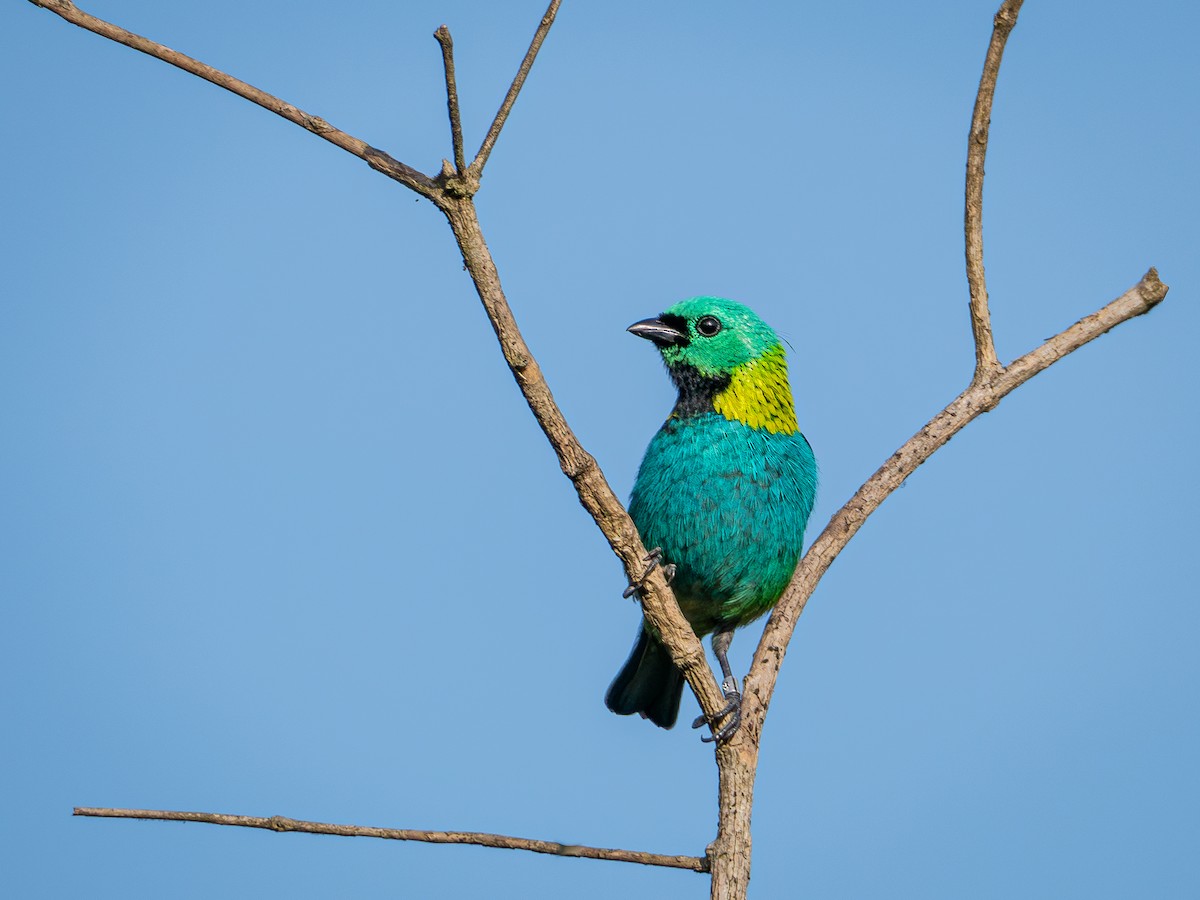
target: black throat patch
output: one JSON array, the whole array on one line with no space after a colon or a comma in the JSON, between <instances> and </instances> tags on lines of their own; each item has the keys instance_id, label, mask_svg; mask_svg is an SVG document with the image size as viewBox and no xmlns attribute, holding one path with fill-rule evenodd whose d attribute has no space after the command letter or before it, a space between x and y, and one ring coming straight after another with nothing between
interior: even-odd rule
<instances>
[{"instance_id":1,"label":"black throat patch","mask_svg":"<svg viewBox=\"0 0 1200 900\"><path fill-rule=\"evenodd\" d=\"M679 391L678 399L671 415L677 418L684 418L714 411L714 398L731 384L731 377L728 373L717 376L704 376L695 367L685 365L669 368L669 372Z\"/></svg>"}]
</instances>

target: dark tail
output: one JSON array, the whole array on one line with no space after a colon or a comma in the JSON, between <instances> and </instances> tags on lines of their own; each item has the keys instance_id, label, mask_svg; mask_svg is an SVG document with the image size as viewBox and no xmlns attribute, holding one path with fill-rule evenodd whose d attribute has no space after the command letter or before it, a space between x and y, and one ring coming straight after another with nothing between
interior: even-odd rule
<instances>
[{"instance_id":1,"label":"dark tail","mask_svg":"<svg viewBox=\"0 0 1200 900\"><path fill-rule=\"evenodd\" d=\"M675 724L679 710L684 680L682 674L674 664L665 648L642 627L630 656L608 689L605 699L607 707L615 713L622 715L638 713L662 728L669 729Z\"/></svg>"}]
</instances>

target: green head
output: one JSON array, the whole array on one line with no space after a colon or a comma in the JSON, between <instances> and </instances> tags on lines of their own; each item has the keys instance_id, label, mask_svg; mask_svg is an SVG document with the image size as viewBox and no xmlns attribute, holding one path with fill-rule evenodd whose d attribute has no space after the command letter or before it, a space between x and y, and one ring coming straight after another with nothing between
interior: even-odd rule
<instances>
[{"instance_id":1,"label":"green head","mask_svg":"<svg viewBox=\"0 0 1200 900\"><path fill-rule=\"evenodd\" d=\"M746 306L731 300L713 297L697 297L674 304L658 317L637 322L628 329L633 334L649 339L660 349L665 363L674 376L681 369L690 368L706 379L731 375L737 367L760 358L780 343L774 331Z\"/></svg>"},{"instance_id":2,"label":"green head","mask_svg":"<svg viewBox=\"0 0 1200 900\"><path fill-rule=\"evenodd\" d=\"M629 332L652 341L659 349L680 395L672 416L677 418L714 411L728 418L776 433L794 433L798 430L788 381L783 348L775 332L750 309L735 301L713 297L696 297L673 305L656 318L642 320L629 327Z\"/></svg>"}]
</instances>

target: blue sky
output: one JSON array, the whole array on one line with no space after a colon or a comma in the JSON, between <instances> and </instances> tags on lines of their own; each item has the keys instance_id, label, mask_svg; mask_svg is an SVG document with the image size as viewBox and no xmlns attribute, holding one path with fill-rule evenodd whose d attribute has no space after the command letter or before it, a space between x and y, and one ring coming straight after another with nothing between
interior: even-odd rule
<instances>
[{"instance_id":1,"label":"blue sky","mask_svg":"<svg viewBox=\"0 0 1200 900\"><path fill-rule=\"evenodd\" d=\"M5 679L0 869L11 896L212 897L705 896L695 874L479 849L284 835L202 826L71 819L73 805L176 808L400 827L476 830L673 853L699 853L714 834L715 766L694 733L610 716L601 700L636 631L619 567L558 469L502 362L445 224L433 208L343 152L224 92L19 2L0 6L4 290L0 299L0 671ZM766 725L754 823L756 896L978 898L1195 896L1200 887L1195 556L1198 114L1194 3L1052 4L1029 0L1008 48L994 112L985 201L985 243L998 353L1007 362L1124 291L1152 264L1173 288L1165 303L1041 374L956 438L883 506L831 568L800 623ZM788 338L799 417L823 468L812 535L878 465L966 384L972 361L960 232L965 136L996 0L887 4L567 2L491 162L478 208L512 305L564 411L621 496L673 396L654 352L623 328L685 296L715 292L747 302ZM539 2L94 2L83 7L230 72L431 173L449 152L435 27L448 22L455 37L468 148L477 146L543 10ZM734 667L745 671L760 625L734 640Z\"/></svg>"}]
</instances>

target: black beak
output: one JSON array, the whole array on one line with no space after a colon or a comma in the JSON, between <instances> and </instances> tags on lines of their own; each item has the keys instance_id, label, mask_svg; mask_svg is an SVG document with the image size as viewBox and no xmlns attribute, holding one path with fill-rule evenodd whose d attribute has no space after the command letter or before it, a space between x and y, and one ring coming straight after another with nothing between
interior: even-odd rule
<instances>
[{"instance_id":1,"label":"black beak","mask_svg":"<svg viewBox=\"0 0 1200 900\"><path fill-rule=\"evenodd\" d=\"M649 318L635 323L628 327L627 331L637 336L650 340L660 348L674 345L685 344L689 342L689 335L684 331L665 322L659 318Z\"/></svg>"}]
</instances>

